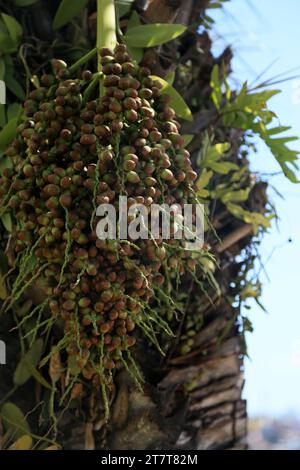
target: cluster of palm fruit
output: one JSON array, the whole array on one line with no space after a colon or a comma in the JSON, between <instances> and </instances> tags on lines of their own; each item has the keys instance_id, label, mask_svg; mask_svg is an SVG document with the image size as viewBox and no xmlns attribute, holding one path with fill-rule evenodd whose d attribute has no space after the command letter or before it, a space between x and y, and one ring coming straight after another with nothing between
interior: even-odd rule
<instances>
[{"instance_id":1,"label":"cluster of palm fruit","mask_svg":"<svg viewBox=\"0 0 300 470\"><path fill-rule=\"evenodd\" d=\"M98 239L96 233L96 206L105 203L113 204L118 211L119 195L128 195L128 206L134 203L143 204L150 209L152 203L182 204L194 201L193 186L196 175L192 168L188 152L184 148L184 139L179 133L179 125L167 95L162 94L160 84L151 78L149 69L137 66L130 58L124 45L118 44L114 51L105 48L100 51L101 55L103 91L99 99L99 75L87 70L76 72L59 59L52 62L53 73L41 76L41 86L30 93L29 99L25 103L25 118L17 129L17 136L5 154L12 159L12 167L4 170L0 183L1 213L9 211L14 214L15 251L23 280L15 291L17 296L23 285L35 281L44 292L53 318L64 322L64 348L82 375L89 380L98 372L113 369L121 364L136 340L133 332L138 325L149 338L155 341L155 332L161 327L167 330L169 325L161 318L161 311L152 308L157 302L157 293L161 293L161 303L168 301L168 295L164 294L168 273L184 273L187 265L192 268L195 263L184 250L180 240L147 239L133 242L120 240L110 241ZM29 269L28 264L34 254L34 262Z\"/></svg>"}]
</instances>

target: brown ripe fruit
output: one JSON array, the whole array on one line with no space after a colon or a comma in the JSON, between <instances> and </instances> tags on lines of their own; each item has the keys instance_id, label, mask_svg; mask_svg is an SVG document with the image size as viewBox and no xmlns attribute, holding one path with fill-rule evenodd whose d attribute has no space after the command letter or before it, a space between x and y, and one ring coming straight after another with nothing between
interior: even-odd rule
<instances>
[{"instance_id":1,"label":"brown ripe fruit","mask_svg":"<svg viewBox=\"0 0 300 470\"><path fill-rule=\"evenodd\" d=\"M104 82L103 82L105 87L109 87L117 85L121 86L119 82L121 82L120 77L116 75L109 75L105 77Z\"/></svg>"},{"instance_id":2,"label":"brown ripe fruit","mask_svg":"<svg viewBox=\"0 0 300 470\"><path fill-rule=\"evenodd\" d=\"M138 174L134 171L129 171L126 176L126 179L129 183L136 184L140 182L140 178Z\"/></svg>"},{"instance_id":3,"label":"brown ripe fruit","mask_svg":"<svg viewBox=\"0 0 300 470\"><path fill-rule=\"evenodd\" d=\"M112 151L108 150L105 150L101 152L100 157L101 161L106 162L104 163L108 163L112 161L113 161L114 157L114 153Z\"/></svg>"},{"instance_id":4,"label":"brown ripe fruit","mask_svg":"<svg viewBox=\"0 0 300 470\"><path fill-rule=\"evenodd\" d=\"M81 234L81 231L77 228L73 228L71 231L71 238L75 240L79 238Z\"/></svg>"},{"instance_id":5,"label":"brown ripe fruit","mask_svg":"<svg viewBox=\"0 0 300 470\"><path fill-rule=\"evenodd\" d=\"M32 165L28 164L26 164L25 166L24 164L23 171L24 175L29 178L33 176L34 174L34 170Z\"/></svg>"},{"instance_id":6,"label":"brown ripe fruit","mask_svg":"<svg viewBox=\"0 0 300 470\"><path fill-rule=\"evenodd\" d=\"M70 177L66 176L64 177L60 180L60 186L65 189L69 188L70 187L72 183L72 179Z\"/></svg>"},{"instance_id":7,"label":"brown ripe fruit","mask_svg":"<svg viewBox=\"0 0 300 470\"><path fill-rule=\"evenodd\" d=\"M129 109L131 110L126 110L125 112L125 116L128 121L133 122L137 121L138 117L138 116L137 112L133 109Z\"/></svg>"},{"instance_id":8,"label":"brown ripe fruit","mask_svg":"<svg viewBox=\"0 0 300 470\"><path fill-rule=\"evenodd\" d=\"M59 199L59 203L63 206L66 207L70 207L72 203L72 199L70 194L64 193L66 194L61 195Z\"/></svg>"},{"instance_id":9,"label":"brown ripe fruit","mask_svg":"<svg viewBox=\"0 0 300 470\"><path fill-rule=\"evenodd\" d=\"M124 78L121 78L118 84L119 88L123 89L121 90L125 90L129 88L130 88L130 78L126 77L122 77Z\"/></svg>"},{"instance_id":10,"label":"brown ripe fruit","mask_svg":"<svg viewBox=\"0 0 300 470\"><path fill-rule=\"evenodd\" d=\"M125 171L130 171L135 169L136 167L136 163L132 160L128 160L126 161L125 161L123 166Z\"/></svg>"},{"instance_id":11,"label":"brown ripe fruit","mask_svg":"<svg viewBox=\"0 0 300 470\"><path fill-rule=\"evenodd\" d=\"M91 302L91 300L87 297L82 297L79 301L78 303L79 307L84 308L89 306Z\"/></svg>"},{"instance_id":12,"label":"brown ripe fruit","mask_svg":"<svg viewBox=\"0 0 300 470\"><path fill-rule=\"evenodd\" d=\"M75 302L72 300L68 300L63 303L63 308L68 311L74 310L75 306Z\"/></svg>"},{"instance_id":13,"label":"brown ripe fruit","mask_svg":"<svg viewBox=\"0 0 300 470\"><path fill-rule=\"evenodd\" d=\"M101 58L101 63L104 67L106 64L110 64L114 63L114 57L112 56L106 55L105 57Z\"/></svg>"},{"instance_id":14,"label":"brown ripe fruit","mask_svg":"<svg viewBox=\"0 0 300 470\"><path fill-rule=\"evenodd\" d=\"M106 358L103 361L103 365L105 369L111 370L115 368L116 366L115 362L113 360Z\"/></svg>"},{"instance_id":15,"label":"brown ripe fruit","mask_svg":"<svg viewBox=\"0 0 300 470\"><path fill-rule=\"evenodd\" d=\"M125 95L125 92L123 90L117 89L115 89L113 94L114 98L115 98L120 101L124 99Z\"/></svg>"},{"instance_id":16,"label":"brown ripe fruit","mask_svg":"<svg viewBox=\"0 0 300 470\"><path fill-rule=\"evenodd\" d=\"M124 62L122 65L122 69L123 73L133 74L136 73L136 66L131 62Z\"/></svg>"},{"instance_id":17,"label":"brown ripe fruit","mask_svg":"<svg viewBox=\"0 0 300 470\"><path fill-rule=\"evenodd\" d=\"M144 171L148 177L149 176L150 176L155 172L156 168L155 164L152 161L151 163L147 163L145 167L144 166Z\"/></svg>"},{"instance_id":18,"label":"brown ripe fruit","mask_svg":"<svg viewBox=\"0 0 300 470\"><path fill-rule=\"evenodd\" d=\"M110 131L109 127L104 125L96 126L94 131L97 136L102 138L107 137L110 135Z\"/></svg>"},{"instance_id":19,"label":"brown ripe fruit","mask_svg":"<svg viewBox=\"0 0 300 470\"><path fill-rule=\"evenodd\" d=\"M48 196L58 196L56 195L60 194L60 190L59 186L58 186L54 184L49 184L45 186L44 191Z\"/></svg>"},{"instance_id":20,"label":"brown ripe fruit","mask_svg":"<svg viewBox=\"0 0 300 470\"><path fill-rule=\"evenodd\" d=\"M80 139L80 143L83 145L91 145L95 143L96 143L97 139L95 135L91 134L83 134Z\"/></svg>"},{"instance_id":21,"label":"brown ripe fruit","mask_svg":"<svg viewBox=\"0 0 300 470\"><path fill-rule=\"evenodd\" d=\"M117 133L121 132L124 126L123 122L122 121L118 121L116 120L111 122L111 127L112 131Z\"/></svg>"},{"instance_id":22,"label":"brown ripe fruit","mask_svg":"<svg viewBox=\"0 0 300 470\"><path fill-rule=\"evenodd\" d=\"M157 180L154 178L150 176L148 177L146 177L144 181L146 185L146 186L151 187L155 186L157 184Z\"/></svg>"},{"instance_id":23,"label":"brown ripe fruit","mask_svg":"<svg viewBox=\"0 0 300 470\"><path fill-rule=\"evenodd\" d=\"M136 342L136 338L132 336L126 336L126 339L127 347L132 347L134 346Z\"/></svg>"},{"instance_id":24,"label":"brown ripe fruit","mask_svg":"<svg viewBox=\"0 0 300 470\"><path fill-rule=\"evenodd\" d=\"M123 101L123 105L125 109L132 110L137 110L138 106L137 107L137 103L135 99L130 97L128 97Z\"/></svg>"},{"instance_id":25,"label":"brown ripe fruit","mask_svg":"<svg viewBox=\"0 0 300 470\"><path fill-rule=\"evenodd\" d=\"M83 134L90 134L92 133L94 128L91 124L86 123L82 125L80 129Z\"/></svg>"},{"instance_id":26,"label":"brown ripe fruit","mask_svg":"<svg viewBox=\"0 0 300 470\"><path fill-rule=\"evenodd\" d=\"M109 302L114 298L114 294L112 290L111 289L107 289L101 293L101 299L104 303L108 303Z\"/></svg>"},{"instance_id":27,"label":"brown ripe fruit","mask_svg":"<svg viewBox=\"0 0 300 470\"><path fill-rule=\"evenodd\" d=\"M140 114L141 112L142 116L149 118L154 118L155 114L155 113L154 109L148 107L142 106L140 109Z\"/></svg>"},{"instance_id":28,"label":"brown ripe fruit","mask_svg":"<svg viewBox=\"0 0 300 470\"><path fill-rule=\"evenodd\" d=\"M138 91L133 88L129 88L125 90L125 94L128 98L129 97L136 99L140 96L139 95Z\"/></svg>"},{"instance_id":29,"label":"brown ripe fruit","mask_svg":"<svg viewBox=\"0 0 300 470\"><path fill-rule=\"evenodd\" d=\"M53 68L57 71L67 68L67 63L62 60L57 59L53 59L51 63L52 63Z\"/></svg>"},{"instance_id":30,"label":"brown ripe fruit","mask_svg":"<svg viewBox=\"0 0 300 470\"><path fill-rule=\"evenodd\" d=\"M91 81L93 77L93 73L90 70L86 70L82 72L82 79L87 82Z\"/></svg>"},{"instance_id":31,"label":"brown ripe fruit","mask_svg":"<svg viewBox=\"0 0 300 470\"><path fill-rule=\"evenodd\" d=\"M111 63L111 72L116 75L120 75L122 72L122 68L121 64L117 63L113 63L112 65Z\"/></svg>"},{"instance_id":32,"label":"brown ripe fruit","mask_svg":"<svg viewBox=\"0 0 300 470\"><path fill-rule=\"evenodd\" d=\"M111 328L111 325L107 322L105 323L103 323L100 327L100 329L101 333L105 334L109 332Z\"/></svg>"},{"instance_id":33,"label":"brown ripe fruit","mask_svg":"<svg viewBox=\"0 0 300 470\"><path fill-rule=\"evenodd\" d=\"M135 328L135 324L133 320L129 317L126 320L126 328L128 332L132 332Z\"/></svg>"},{"instance_id":34,"label":"brown ripe fruit","mask_svg":"<svg viewBox=\"0 0 300 470\"><path fill-rule=\"evenodd\" d=\"M68 129L62 129L62 131L60 133L60 137L64 140L68 141L72 139L72 132Z\"/></svg>"},{"instance_id":35,"label":"brown ripe fruit","mask_svg":"<svg viewBox=\"0 0 300 470\"><path fill-rule=\"evenodd\" d=\"M153 142L155 143L158 142L162 139L162 135L158 130L154 130L150 132L149 137L152 143Z\"/></svg>"},{"instance_id":36,"label":"brown ripe fruit","mask_svg":"<svg viewBox=\"0 0 300 470\"><path fill-rule=\"evenodd\" d=\"M100 302L102 301L98 302L94 305L94 310L99 313L103 312L105 306L104 302Z\"/></svg>"},{"instance_id":37,"label":"brown ripe fruit","mask_svg":"<svg viewBox=\"0 0 300 470\"><path fill-rule=\"evenodd\" d=\"M113 56L113 51L110 49L106 47L104 47L100 49L100 56L102 57L109 56Z\"/></svg>"},{"instance_id":38,"label":"brown ripe fruit","mask_svg":"<svg viewBox=\"0 0 300 470\"><path fill-rule=\"evenodd\" d=\"M197 178L197 173L193 171L187 171L186 174L186 179L188 182L192 182L196 180Z\"/></svg>"}]
</instances>

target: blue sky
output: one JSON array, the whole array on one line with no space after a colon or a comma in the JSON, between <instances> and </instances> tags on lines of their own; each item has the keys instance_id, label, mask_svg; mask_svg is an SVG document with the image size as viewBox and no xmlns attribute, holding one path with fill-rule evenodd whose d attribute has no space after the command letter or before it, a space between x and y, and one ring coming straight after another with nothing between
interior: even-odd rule
<instances>
[{"instance_id":1,"label":"blue sky","mask_svg":"<svg viewBox=\"0 0 300 470\"><path fill-rule=\"evenodd\" d=\"M250 416L263 415L277 417L288 415L300 416L300 265L300 220L299 215L300 185L294 185L281 176L273 176L269 182L286 198L282 201L270 187L269 194L276 205L280 217L279 230L274 225L270 234L266 235L260 249L263 261L268 260L266 267L269 279L262 277L264 285L262 302L268 311L268 315L254 305L249 315L254 325L254 333L248 336L248 348L251 361L246 360L246 385L244 394L248 401L248 409ZM282 3L282 0L232 0L224 5L224 11L211 10L211 15L216 21L213 31L216 52L220 51L224 45L231 44L235 54L233 65L233 77L238 85L247 79L250 83L275 60L273 65L263 78L269 78L299 66L299 70L289 75L300 75L300 1L292 0ZM283 91L269 102L272 109L278 116L282 125L292 125L291 135L300 135L300 77L275 86ZM268 173L278 172L279 168L271 155L263 145L259 145L259 151L252 159L252 169ZM292 142L291 147L300 151L300 141Z\"/></svg>"}]
</instances>

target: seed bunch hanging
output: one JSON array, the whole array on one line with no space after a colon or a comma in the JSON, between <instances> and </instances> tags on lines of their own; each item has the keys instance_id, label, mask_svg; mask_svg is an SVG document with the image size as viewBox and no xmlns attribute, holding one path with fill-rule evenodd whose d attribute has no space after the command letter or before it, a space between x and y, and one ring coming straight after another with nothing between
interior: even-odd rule
<instances>
[{"instance_id":1,"label":"seed bunch hanging","mask_svg":"<svg viewBox=\"0 0 300 470\"><path fill-rule=\"evenodd\" d=\"M193 184L197 176L192 168L188 151L184 149L184 139L179 133L179 125L167 95L162 94L160 83L152 79L148 68L137 66L131 59L124 45L118 44L113 51L102 47L101 54L103 93L99 99L99 86L100 74L85 70L79 73L60 60L53 60L53 73L40 77L41 86L31 92L25 106L26 119L17 127L17 136L5 153L12 159L12 168L5 170L0 181L1 214L14 211L14 250L18 264L18 274L4 309L8 310L34 282L45 293L45 302L29 314L45 318L40 325L63 324L63 336L57 347L67 352L68 367L75 367L76 375L89 380L95 377L107 377L112 369L125 365L131 360L130 349L136 342L135 327L159 347L155 333L161 331L171 334L164 308L169 312L175 308L170 292L170 278L179 277L188 269L194 269L195 260L185 251L181 240L148 239L144 240L100 240L96 234L97 217L96 209L99 204L111 203L119 211L119 195L128 196L128 206L136 203L145 205L150 210L152 203L182 204L195 202Z\"/></svg>"}]
</instances>

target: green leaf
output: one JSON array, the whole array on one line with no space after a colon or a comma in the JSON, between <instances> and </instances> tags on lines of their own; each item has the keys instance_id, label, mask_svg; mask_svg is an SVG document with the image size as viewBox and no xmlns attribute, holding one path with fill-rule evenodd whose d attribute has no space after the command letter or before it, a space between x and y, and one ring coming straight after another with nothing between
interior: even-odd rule
<instances>
[{"instance_id":1,"label":"green leaf","mask_svg":"<svg viewBox=\"0 0 300 470\"><path fill-rule=\"evenodd\" d=\"M211 163L215 163L219 161L223 156L230 148L230 144L228 143L219 143L211 146L207 141L203 147L203 151L200 156L201 156L200 163L203 167L209 166Z\"/></svg>"},{"instance_id":2,"label":"green leaf","mask_svg":"<svg viewBox=\"0 0 300 470\"><path fill-rule=\"evenodd\" d=\"M30 434L30 428L26 420L24 415L20 409L12 403L8 402L3 405L1 409L0 415L2 419L5 430L10 432L13 436L13 437L17 439L21 437L26 434Z\"/></svg>"},{"instance_id":3,"label":"green leaf","mask_svg":"<svg viewBox=\"0 0 300 470\"><path fill-rule=\"evenodd\" d=\"M118 19L120 19L124 16L130 11L131 7L131 5L129 4L123 4L116 2L116 12Z\"/></svg>"},{"instance_id":4,"label":"green leaf","mask_svg":"<svg viewBox=\"0 0 300 470\"><path fill-rule=\"evenodd\" d=\"M269 137L270 136L275 135L280 133L285 132L291 129L291 126L279 126L269 129L266 130L266 131Z\"/></svg>"},{"instance_id":5,"label":"green leaf","mask_svg":"<svg viewBox=\"0 0 300 470\"><path fill-rule=\"evenodd\" d=\"M11 233L13 229L12 219L10 213L6 213L1 216L1 220L6 230Z\"/></svg>"},{"instance_id":6,"label":"green leaf","mask_svg":"<svg viewBox=\"0 0 300 470\"><path fill-rule=\"evenodd\" d=\"M175 78L175 71L172 71L168 73L166 77L166 81L171 85L173 85Z\"/></svg>"},{"instance_id":7,"label":"green leaf","mask_svg":"<svg viewBox=\"0 0 300 470\"><path fill-rule=\"evenodd\" d=\"M0 80L3 80L5 76L5 62L3 58L1 56L0 61Z\"/></svg>"},{"instance_id":8,"label":"green leaf","mask_svg":"<svg viewBox=\"0 0 300 470\"><path fill-rule=\"evenodd\" d=\"M214 171L221 174L226 174L233 170L238 170L239 167L235 164L230 162L220 162L210 161L207 163L207 167L211 168Z\"/></svg>"},{"instance_id":9,"label":"green leaf","mask_svg":"<svg viewBox=\"0 0 300 470\"><path fill-rule=\"evenodd\" d=\"M13 103L8 106L7 113L7 118L9 122L11 120L18 117L22 109L22 105L19 103Z\"/></svg>"},{"instance_id":10,"label":"green leaf","mask_svg":"<svg viewBox=\"0 0 300 470\"><path fill-rule=\"evenodd\" d=\"M18 21L13 17L4 13L1 13L1 16L8 30L10 36L13 42L17 45L19 45L23 32L23 31L22 27Z\"/></svg>"},{"instance_id":11,"label":"green leaf","mask_svg":"<svg viewBox=\"0 0 300 470\"><path fill-rule=\"evenodd\" d=\"M17 120L17 118L13 118L8 122L0 132L0 151L4 152L8 146L14 138L16 134Z\"/></svg>"},{"instance_id":12,"label":"green leaf","mask_svg":"<svg viewBox=\"0 0 300 470\"><path fill-rule=\"evenodd\" d=\"M20 361L15 371L14 376L14 383L19 386L20 386L27 382L32 375L32 368L35 369L41 357L43 346L43 339L38 339L33 345L32 347L25 355ZM28 363L30 365L28 368Z\"/></svg>"},{"instance_id":13,"label":"green leaf","mask_svg":"<svg viewBox=\"0 0 300 470\"><path fill-rule=\"evenodd\" d=\"M1 249L0 251L0 298L1 300L5 300L7 297L7 292L5 280L4 281L3 277L7 272L9 268L7 258L5 254Z\"/></svg>"},{"instance_id":14,"label":"green leaf","mask_svg":"<svg viewBox=\"0 0 300 470\"><path fill-rule=\"evenodd\" d=\"M53 22L53 28L56 29L60 28L66 24L72 19L80 13L85 6L87 0L62 0L55 15Z\"/></svg>"},{"instance_id":15,"label":"green leaf","mask_svg":"<svg viewBox=\"0 0 300 470\"><path fill-rule=\"evenodd\" d=\"M15 5L18 6L23 7L31 5L35 3L40 0L14 0Z\"/></svg>"},{"instance_id":16,"label":"green leaf","mask_svg":"<svg viewBox=\"0 0 300 470\"><path fill-rule=\"evenodd\" d=\"M215 105L218 110L220 109L223 96L223 95L219 78L219 69L218 65L214 65L212 72L211 77L210 85L212 89L211 97Z\"/></svg>"},{"instance_id":17,"label":"green leaf","mask_svg":"<svg viewBox=\"0 0 300 470\"><path fill-rule=\"evenodd\" d=\"M127 27L127 31L128 31L133 28L141 25L140 17L136 11L133 11L128 22Z\"/></svg>"},{"instance_id":18,"label":"green leaf","mask_svg":"<svg viewBox=\"0 0 300 470\"><path fill-rule=\"evenodd\" d=\"M0 249L0 270L1 274L6 274L9 268L7 257L4 252Z\"/></svg>"},{"instance_id":19,"label":"green leaf","mask_svg":"<svg viewBox=\"0 0 300 470\"><path fill-rule=\"evenodd\" d=\"M1 129L5 126L6 122L6 121L5 105L4 104L0 104L0 127Z\"/></svg>"},{"instance_id":20,"label":"green leaf","mask_svg":"<svg viewBox=\"0 0 300 470\"><path fill-rule=\"evenodd\" d=\"M171 100L171 105L175 111L177 116L188 121L192 121L193 117L192 113L190 109L180 94L176 90L175 88L170 85L167 81L157 76L152 75L151 78L161 83L162 87L161 92L170 96Z\"/></svg>"},{"instance_id":21,"label":"green leaf","mask_svg":"<svg viewBox=\"0 0 300 470\"><path fill-rule=\"evenodd\" d=\"M4 169L8 168L12 168L13 166L12 159L9 157L5 156L1 158L0 159L0 174L2 173Z\"/></svg>"},{"instance_id":22,"label":"green leaf","mask_svg":"<svg viewBox=\"0 0 300 470\"><path fill-rule=\"evenodd\" d=\"M6 67L5 76L5 83L8 89L18 98L22 101L24 101L26 97L25 93L22 87L19 83L14 77L13 72L13 67Z\"/></svg>"},{"instance_id":23,"label":"green leaf","mask_svg":"<svg viewBox=\"0 0 300 470\"><path fill-rule=\"evenodd\" d=\"M24 359L27 368L33 378L44 387L50 390L52 390L52 388L51 386L37 369L34 367L32 363L28 361L26 357Z\"/></svg>"},{"instance_id":24,"label":"green leaf","mask_svg":"<svg viewBox=\"0 0 300 470\"><path fill-rule=\"evenodd\" d=\"M199 178L198 179L196 184L197 188L197 196L204 198L207 198L210 194L208 190L205 189L208 184L213 176L213 171L208 171L207 169L203 169Z\"/></svg>"},{"instance_id":25,"label":"green leaf","mask_svg":"<svg viewBox=\"0 0 300 470\"><path fill-rule=\"evenodd\" d=\"M117 16L119 19L126 15L130 10L134 1L135 0L116 0L115 3Z\"/></svg>"},{"instance_id":26,"label":"green leaf","mask_svg":"<svg viewBox=\"0 0 300 470\"><path fill-rule=\"evenodd\" d=\"M126 40L124 37L124 42L126 45L129 53L134 60L138 63L140 63L144 55L144 49L142 48L133 47L129 46L126 42Z\"/></svg>"},{"instance_id":27,"label":"green leaf","mask_svg":"<svg viewBox=\"0 0 300 470\"><path fill-rule=\"evenodd\" d=\"M249 193L251 189L249 186L248 188L235 191L227 191L221 198L222 202L226 204L228 202L237 202L244 201L248 199Z\"/></svg>"},{"instance_id":28,"label":"green leaf","mask_svg":"<svg viewBox=\"0 0 300 470\"><path fill-rule=\"evenodd\" d=\"M129 46L138 47L152 47L160 45L174 39L186 31L187 27L183 25L177 24L161 24L157 23L155 24L150 24L138 26L132 28L127 32L125 36L126 42Z\"/></svg>"},{"instance_id":29,"label":"green leaf","mask_svg":"<svg viewBox=\"0 0 300 470\"><path fill-rule=\"evenodd\" d=\"M227 209L236 217L241 219L248 223L252 224L255 231L260 227L269 228L270 226L270 218L272 217L265 217L263 214L255 212L251 212L244 209L240 206L236 204L230 202L226 204Z\"/></svg>"},{"instance_id":30,"label":"green leaf","mask_svg":"<svg viewBox=\"0 0 300 470\"><path fill-rule=\"evenodd\" d=\"M197 189L200 190L201 190L207 186L213 176L213 172L205 169L204 168L196 183Z\"/></svg>"},{"instance_id":31,"label":"green leaf","mask_svg":"<svg viewBox=\"0 0 300 470\"><path fill-rule=\"evenodd\" d=\"M185 134L184 136L183 134L184 143L184 147L187 147L192 141L194 139L195 135L191 134Z\"/></svg>"}]
</instances>

